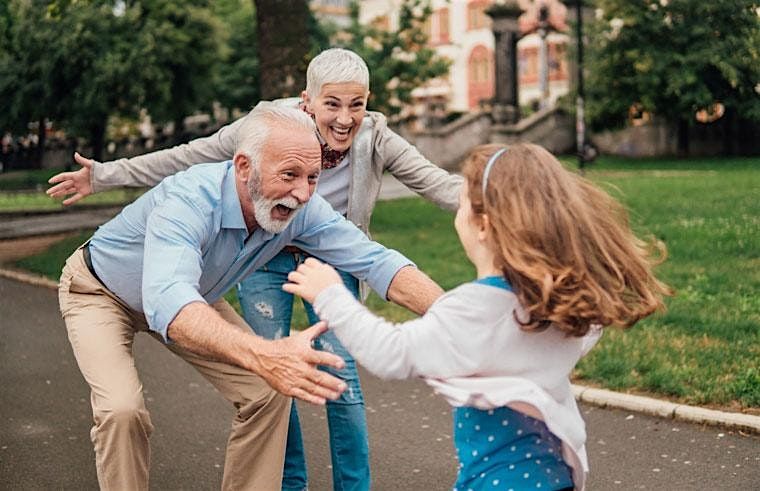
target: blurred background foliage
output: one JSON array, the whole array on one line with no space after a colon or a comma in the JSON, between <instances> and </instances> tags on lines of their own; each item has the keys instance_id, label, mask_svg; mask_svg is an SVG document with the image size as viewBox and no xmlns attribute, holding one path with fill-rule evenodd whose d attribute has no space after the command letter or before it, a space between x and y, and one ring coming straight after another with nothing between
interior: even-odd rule
<instances>
[{"instance_id":1,"label":"blurred background foliage","mask_svg":"<svg viewBox=\"0 0 760 491\"><path fill-rule=\"evenodd\" d=\"M142 112L148 114L155 125L172 124L174 136L181 139L186 117L200 113L229 118L248 109L262 99L299 95L305 86L305 68L312 56L332 45L353 49L366 59L372 73L370 107L394 115L409 101L413 88L447 71L448 62L426 47L427 39L421 27L431 12L427 1L407 0L402 7L400 28L389 32L358 23L358 6L353 4L351 25L345 30L316 21L305 0L245 0L9 0L0 4L0 133L21 134L35 130L42 150L51 122L69 138L87 143L95 160L102 158L110 121L138 121Z\"/></svg>"}]
</instances>

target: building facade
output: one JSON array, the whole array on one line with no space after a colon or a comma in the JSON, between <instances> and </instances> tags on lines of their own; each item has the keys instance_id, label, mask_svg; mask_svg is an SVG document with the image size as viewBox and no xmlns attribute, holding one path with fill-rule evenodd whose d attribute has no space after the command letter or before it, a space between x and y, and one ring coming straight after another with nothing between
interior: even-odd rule
<instances>
[{"instance_id":1,"label":"building facade","mask_svg":"<svg viewBox=\"0 0 760 491\"><path fill-rule=\"evenodd\" d=\"M433 12L426 25L430 45L439 53L452 61L448 77L431 81L413 92L417 103L416 113L466 112L475 110L494 96L494 39L491 27L491 20L485 11L493 4L494 0L431 0ZM538 107L542 94L540 79L540 54L541 38L535 32L525 35L518 43L519 100L521 106ZM567 58L568 35L557 31L548 33L546 39L548 50L548 87L547 102L550 106L559 97L568 92L570 75ZM391 29L397 28L399 7L404 0L365 0L360 3L360 22L386 26ZM521 0L520 5L527 11L537 9L531 0ZM559 2L546 0L547 5Z\"/></svg>"}]
</instances>

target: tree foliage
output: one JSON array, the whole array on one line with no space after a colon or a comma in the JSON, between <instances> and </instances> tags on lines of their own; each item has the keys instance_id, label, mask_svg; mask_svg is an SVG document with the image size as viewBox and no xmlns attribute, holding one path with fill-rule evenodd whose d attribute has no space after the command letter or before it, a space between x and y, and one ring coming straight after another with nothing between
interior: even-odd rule
<instances>
[{"instance_id":1,"label":"tree foliage","mask_svg":"<svg viewBox=\"0 0 760 491\"><path fill-rule=\"evenodd\" d=\"M132 4L140 8L140 24L143 35L149 43L162 81L157 90L147 89L152 117L160 121L172 121L175 125L175 131L181 130L184 118L197 110L210 110L213 96L213 85L212 80L221 49L221 32L223 25L211 9L211 0L141 0Z\"/></svg>"},{"instance_id":2,"label":"tree foliage","mask_svg":"<svg viewBox=\"0 0 760 491\"><path fill-rule=\"evenodd\" d=\"M215 98L221 105L229 111L236 109L244 110L250 108L260 99L259 80L259 65L255 10L251 0L220 0L215 3L214 11L225 27L223 31L223 46L221 51L219 63L215 72L214 92Z\"/></svg>"},{"instance_id":3,"label":"tree foliage","mask_svg":"<svg viewBox=\"0 0 760 491\"><path fill-rule=\"evenodd\" d=\"M369 24L360 24L359 19L359 6L357 2L351 3L351 24L344 34L335 36L334 44L353 50L367 62L370 72L370 83L371 95L368 108L390 115L398 114L404 105L410 103L412 90L423 85L427 80L447 74L451 62L437 54L435 50L427 46L428 37L424 30L424 24L432 12L429 2L424 0L405 0L400 6L398 28L389 32Z\"/></svg>"},{"instance_id":4,"label":"tree foliage","mask_svg":"<svg viewBox=\"0 0 760 491\"><path fill-rule=\"evenodd\" d=\"M596 129L622 126L626 122L631 105L686 128L693 123L696 111L709 108L716 102L722 103L728 112L734 112L746 120L760 121L760 19L756 0L598 0L597 20L590 25L588 31L589 53L587 67L587 104L589 120Z\"/></svg>"},{"instance_id":5,"label":"tree foliage","mask_svg":"<svg viewBox=\"0 0 760 491\"><path fill-rule=\"evenodd\" d=\"M135 118L145 108L156 123L174 122L179 129L185 117L199 110L209 110L215 100L228 109L249 109L259 100L298 95L304 87L307 62L322 49L336 44L354 50L367 61L371 75L371 108L393 115L411 100L411 91L433 77L446 74L449 63L428 47L423 25L431 12L428 0L406 0L400 5L399 28L389 32L358 22L358 3L352 4L351 25L344 33L317 23L305 0L8 0L0 0L0 132L26 133L31 123L37 123L44 137L45 121L52 121L69 136L85 138L92 147L93 157L101 159L109 120Z\"/></svg>"},{"instance_id":6,"label":"tree foliage","mask_svg":"<svg viewBox=\"0 0 760 491\"><path fill-rule=\"evenodd\" d=\"M3 129L17 129L28 122L52 118L71 135L89 138L95 158L101 157L108 120L113 116L136 116L140 108L147 107L158 120L178 120L209 102L209 80L214 67L217 27L208 12L205 1L189 0L180 3L166 0L123 1L119 0L10 0L2 34L7 47L0 56L0 98L3 102L0 124Z\"/></svg>"}]
</instances>

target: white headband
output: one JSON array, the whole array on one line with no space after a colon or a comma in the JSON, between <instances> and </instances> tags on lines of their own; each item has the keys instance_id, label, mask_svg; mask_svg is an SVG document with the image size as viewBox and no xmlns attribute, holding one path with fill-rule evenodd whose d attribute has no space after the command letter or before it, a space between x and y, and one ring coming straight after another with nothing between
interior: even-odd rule
<instances>
[{"instance_id":1,"label":"white headband","mask_svg":"<svg viewBox=\"0 0 760 491\"><path fill-rule=\"evenodd\" d=\"M492 167L496 160L503 154L507 151L506 147L499 150L491 156L486 165L484 171L482 181L482 187L483 201L485 202L486 191L487 187L488 178Z\"/></svg>"}]
</instances>

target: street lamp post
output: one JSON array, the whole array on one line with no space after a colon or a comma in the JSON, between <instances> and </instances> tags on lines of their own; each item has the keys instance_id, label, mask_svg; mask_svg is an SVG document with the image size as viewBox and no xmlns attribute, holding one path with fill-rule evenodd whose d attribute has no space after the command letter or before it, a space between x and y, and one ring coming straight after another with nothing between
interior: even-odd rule
<instances>
[{"instance_id":1,"label":"street lamp post","mask_svg":"<svg viewBox=\"0 0 760 491\"><path fill-rule=\"evenodd\" d=\"M583 0L576 0L576 27L577 49L577 86L576 109L576 147L578 159L579 172L584 173L585 161L584 151L585 141L585 126L584 103L584 88L583 65L583 48L582 25L583 20L582 9L582 4Z\"/></svg>"},{"instance_id":2,"label":"street lamp post","mask_svg":"<svg viewBox=\"0 0 760 491\"><path fill-rule=\"evenodd\" d=\"M537 33L540 39L539 50L540 82L540 108L545 109L549 104L549 72L548 47L547 38L549 31L549 24L548 20L549 12L548 7L542 2L539 9Z\"/></svg>"},{"instance_id":3,"label":"street lamp post","mask_svg":"<svg viewBox=\"0 0 760 491\"><path fill-rule=\"evenodd\" d=\"M585 171L586 164L591 162L596 158L597 152L594 146L588 142L586 137L585 114L585 102L583 64L584 47L583 36L583 4L584 0L575 0L576 14L577 67L577 86L576 109L576 149L578 160L578 167L582 175Z\"/></svg>"}]
</instances>

